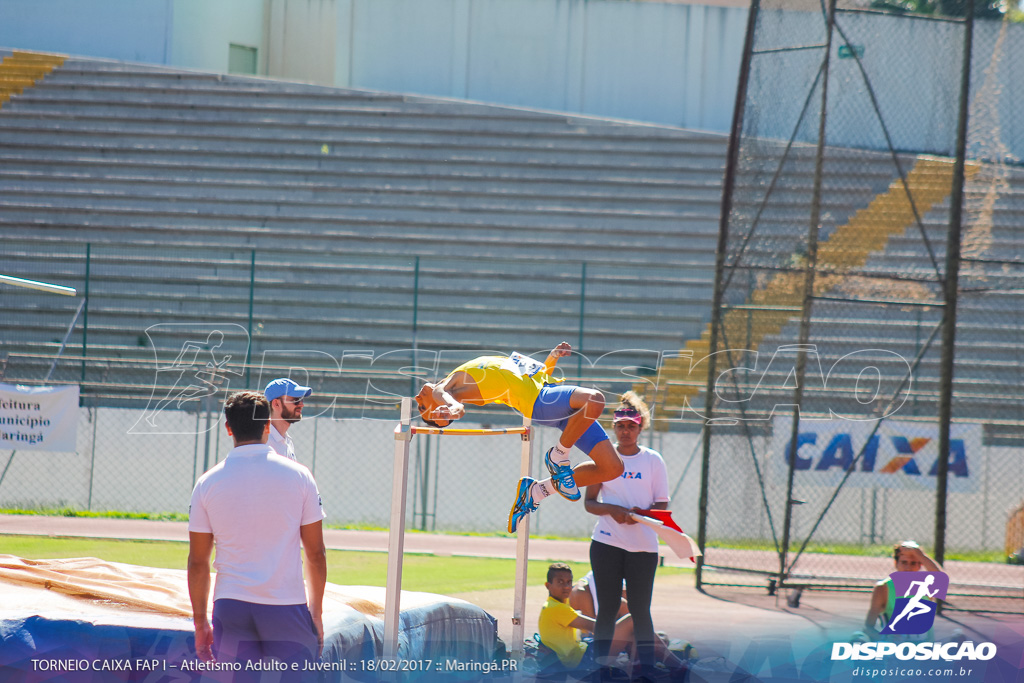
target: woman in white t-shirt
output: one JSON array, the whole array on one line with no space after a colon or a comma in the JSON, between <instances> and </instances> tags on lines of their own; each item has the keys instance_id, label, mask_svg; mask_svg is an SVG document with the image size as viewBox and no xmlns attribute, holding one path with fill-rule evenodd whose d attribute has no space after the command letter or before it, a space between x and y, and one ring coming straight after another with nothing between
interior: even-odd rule
<instances>
[{"instance_id":1,"label":"woman in white t-shirt","mask_svg":"<svg viewBox=\"0 0 1024 683\"><path fill-rule=\"evenodd\" d=\"M639 659L645 667L653 666L655 633L650 612L654 579L659 559L657 534L650 527L635 522L630 516L631 511L650 509L667 509L669 500L666 466L660 454L637 443L640 433L650 422L648 406L632 390L622 396L619 408L615 410L613 426L617 443L616 449L625 466L623 474L615 479L586 487L585 510L599 517L592 536L590 555L599 606L594 634L598 657L608 655L624 579L629 610L632 615Z\"/></svg>"}]
</instances>

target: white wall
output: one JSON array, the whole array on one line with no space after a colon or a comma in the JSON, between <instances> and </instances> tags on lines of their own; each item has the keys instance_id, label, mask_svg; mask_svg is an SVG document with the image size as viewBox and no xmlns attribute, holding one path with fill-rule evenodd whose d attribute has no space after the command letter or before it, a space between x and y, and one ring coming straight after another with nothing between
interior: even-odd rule
<instances>
[{"instance_id":1,"label":"white wall","mask_svg":"<svg viewBox=\"0 0 1024 683\"><path fill-rule=\"evenodd\" d=\"M228 72L229 43L257 48L261 69L265 70L266 59L265 30L266 21L264 0L173 0L171 54L167 64L180 67L221 72Z\"/></svg>"},{"instance_id":2,"label":"white wall","mask_svg":"<svg viewBox=\"0 0 1024 683\"><path fill-rule=\"evenodd\" d=\"M459 98L721 131L729 129L746 18L744 8L609 0L216 0L0 0L0 47L44 50L222 72L227 70L229 42L258 48L261 71L270 76L329 85Z\"/></svg>"},{"instance_id":3,"label":"white wall","mask_svg":"<svg viewBox=\"0 0 1024 683\"><path fill-rule=\"evenodd\" d=\"M339 46L337 33L339 15L347 16L350 11L346 0L303 0L295 2L287 0L269 0L267 31L269 35L267 55L265 65L267 75L294 80L300 80L327 85L334 85L336 81L335 53Z\"/></svg>"},{"instance_id":4,"label":"white wall","mask_svg":"<svg viewBox=\"0 0 1024 683\"><path fill-rule=\"evenodd\" d=\"M340 35L339 51L347 44L352 55L348 70L335 73L334 85L436 95L722 131L730 125L746 17L746 9L646 2L627 3L610 0L353 0L349 33ZM278 0L290 5L306 0Z\"/></svg>"},{"instance_id":5,"label":"white wall","mask_svg":"<svg viewBox=\"0 0 1024 683\"><path fill-rule=\"evenodd\" d=\"M747 11L737 7L609 0L189 0L0 0L0 45L154 63L224 72L231 42L259 48L261 68L267 75L337 86L461 98L725 132L730 127ZM962 27L955 23L880 15L842 14L838 22L853 43L864 47L863 63L896 148L951 154L955 129ZM981 20L976 26L972 92L972 153L990 158L1024 159L1024 93L1013 68L1024 51L1024 25ZM751 77L749 133L787 140L820 64L820 50L804 50L755 56ZM832 60L829 144L885 150L886 142L855 60ZM814 13L764 11L759 21L760 47L812 45L825 39L821 16ZM813 139L817 126L806 125L801 140Z\"/></svg>"},{"instance_id":6,"label":"white wall","mask_svg":"<svg viewBox=\"0 0 1024 683\"><path fill-rule=\"evenodd\" d=\"M587 2L586 43L582 99L579 111L606 116L649 121L692 128L727 131L730 125L747 13L745 9L680 4Z\"/></svg>"},{"instance_id":7,"label":"white wall","mask_svg":"<svg viewBox=\"0 0 1024 683\"><path fill-rule=\"evenodd\" d=\"M228 44L234 43L264 50L264 0L98 0L0 0L0 46L44 51L225 72L228 65Z\"/></svg>"},{"instance_id":8,"label":"white wall","mask_svg":"<svg viewBox=\"0 0 1024 683\"><path fill-rule=\"evenodd\" d=\"M336 72L333 84L341 86L366 87L380 90L440 95L467 98L467 77L470 0L429 0L425 2L411 2L400 0L383 0L371 3L348 0L349 14L345 17L344 32L339 32L339 52L349 56L345 65Z\"/></svg>"},{"instance_id":9,"label":"white wall","mask_svg":"<svg viewBox=\"0 0 1024 683\"><path fill-rule=\"evenodd\" d=\"M160 64L169 64L173 5L175 0L42 0L0 0L0 46Z\"/></svg>"}]
</instances>

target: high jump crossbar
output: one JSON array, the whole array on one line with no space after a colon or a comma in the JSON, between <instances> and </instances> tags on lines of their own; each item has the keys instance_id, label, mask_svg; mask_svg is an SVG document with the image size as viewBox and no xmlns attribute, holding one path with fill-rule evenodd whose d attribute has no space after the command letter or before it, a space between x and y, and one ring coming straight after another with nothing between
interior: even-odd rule
<instances>
[{"instance_id":1,"label":"high jump crossbar","mask_svg":"<svg viewBox=\"0 0 1024 683\"><path fill-rule=\"evenodd\" d=\"M431 434L449 436L495 436L516 434L521 436L521 476L529 476L532 469L531 436L530 418L524 417L522 427L498 429L480 429L421 427L411 425L413 398L404 397L401 404L400 421L395 430L395 448L387 578L385 597L383 656L387 659L396 659L399 652L400 600L402 577L410 444L414 434ZM517 535L514 604L513 608L512 655L518 659L522 659L525 637L525 618L529 529L529 516L525 516L518 524Z\"/></svg>"},{"instance_id":2,"label":"high jump crossbar","mask_svg":"<svg viewBox=\"0 0 1024 683\"><path fill-rule=\"evenodd\" d=\"M0 283L43 291L45 292L73 296L77 294L76 289L60 285L10 276L4 275L0 275Z\"/></svg>"}]
</instances>

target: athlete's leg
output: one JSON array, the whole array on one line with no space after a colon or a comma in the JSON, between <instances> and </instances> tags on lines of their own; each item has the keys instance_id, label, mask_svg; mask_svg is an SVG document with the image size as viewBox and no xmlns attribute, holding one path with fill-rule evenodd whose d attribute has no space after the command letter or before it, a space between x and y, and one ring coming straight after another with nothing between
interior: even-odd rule
<instances>
[{"instance_id":1,"label":"athlete's leg","mask_svg":"<svg viewBox=\"0 0 1024 683\"><path fill-rule=\"evenodd\" d=\"M270 657L288 665L288 672L281 674L280 683L298 683L309 678L303 671L307 662L316 661L319 657L318 637L309 611L306 604L293 605L259 605L254 611L254 617L257 629L260 635L264 657Z\"/></svg>"},{"instance_id":2,"label":"athlete's leg","mask_svg":"<svg viewBox=\"0 0 1024 683\"><path fill-rule=\"evenodd\" d=\"M624 470L624 464L610 441L607 438L595 444L589 452L591 460L583 462L574 467L573 475L578 487L584 487L614 479L622 474Z\"/></svg>"},{"instance_id":3,"label":"athlete's leg","mask_svg":"<svg viewBox=\"0 0 1024 683\"><path fill-rule=\"evenodd\" d=\"M613 479L622 474L623 466L605 431L597 421L603 409L604 399L600 391L575 386L549 385L542 390L533 408L533 419L535 424L555 426L562 430L558 447L548 452L545 457L545 463L553 479L537 482L533 495L536 503L555 490L572 501L580 498L579 487ZM593 459L572 468L568 453L574 445ZM575 480L580 474L584 478L579 481Z\"/></svg>"},{"instance_id":4,"label":"athlete's leg","mask_svg":"<svg viewBox=\"0 0 1024 683\"><path fill-rule=\"evenodd\" d=\"M575 445L589 455L592 461L579 464L572 471L578 487L585 486L611 480L621 475L624 470L624 466L602 427L596 421L603 411L605 403L604 396L600 391L575 386L570 397L569 406L573 411L564 427L559 441L563 447L570 448Z\"/></svg>"},{"instance_id":5,"label":"athlete's leg","mask_svg":"<svg viewBox=\"0 0 1024 683\"><path fill-rule=\"evenodd\" d=\"M626 582L627 602L632 616L638 656L644 666L651 667L654 663L655 641L657 637L654 630L652 616L650 610L652 600L654 581L659 557L657 552L626 552L624 562L624 577Z\"/></svg>"},{"instance_id":6,"label":"athlete's leg","mask_svg":"<svg viewBox=\"0 0 1024 683\"><path fill-rule=\"evenodd\" d=\"M596 653L599 657L614 656L619 653L611 649L622 591L622 583L625 573L624 567L626 551L620 548L592 540L590 547L590 560L594 576L598 607L594 632L594 644L597 648Z\"/></svg>"},{"instance_id":7,"label":"athlete's leg","mask_svg":"<svg viewBox=\"0 0 1024 683\"><path fill-rule=\"evenodd\" d=\"M570 449L584 433L602 414L605 404L604 395L599 391L576 386L572 391L569 401L569 407L573 410L561 434L559 442L566 450Z\"/></svg>"},{"instance_id":8,"label":"athlete's leg","mask_svg":"<svg viewBox=\"0 0 1024 683\"><path fill-rule=\"evenodd\" d=\"M246 669L246 662L259 662L262 658L262 649L259 635L252 612L258 606L253 603L231 599L219 599L214 602L212 621L214 634L213 653L218 662L242 665L242 670L234 675L231 683L258 683L261 675L256 671Z\"/></svg>"}]
</instances>

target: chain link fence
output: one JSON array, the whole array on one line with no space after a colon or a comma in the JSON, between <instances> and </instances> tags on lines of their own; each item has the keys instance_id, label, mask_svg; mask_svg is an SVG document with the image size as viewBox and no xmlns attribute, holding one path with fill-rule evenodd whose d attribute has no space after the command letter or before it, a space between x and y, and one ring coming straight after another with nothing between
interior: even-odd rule
<instances>
[{"instance_id":1,"label":"chain link fence","mask_svg":"<svg viewBox=\"0 0 1024 683\"><path fill-rule=\"evenodd\" d=\"M186 514L194 482L207 469L223 459L231 447L220 412L223 394L161 414L162 435L138 428L149 414L142 410L118 408L82 408L79 418L77 451L70 453L19 451L0 453L0 507L25 510L58 509ZM411 445L407 528L428 531L503 533L519 476L520 442L518 436L448 438L421 434ZM308 417L290 427L298 460L310 468L318 482L329 524L384 529L390 522L395 419ZM695 462L697 434L650 432L647 444L665 454L677 520L689 529L696 528L695 501L698 480ZM583 505L558 499L546 502L531 519L531 532L566 537L589 537L596 519L584 511ZM557 429L536 428L533 443L535 476L542 477L544 453L557 439ZM316 415L316 402L310 401L306 415ZM466 423L467 427L486 426L490 423Z\"/></svg>"},{"instance_id":2,"label":"chain link fence","mask_svg":"<svg viewBox=\"0 0 1024 683\"><path fill-rule=\"evenodd\" d=\"M220 379L232 388L258 386L294 367L301 370L321 396L330 396L337 416L352 417L387 410L418 381L482 352L543 353L562 340L571 342L577 355L562 364L562 372L619 392L656 375L661 355L677 350L683 340L699 334L706 320L712 266L646 265L639 281L635 264L588 262L552 264L550 260L457 259L337 254L299 245L292 250L261 250L170 240L167 245L57 244L14 237L0 244L0 267L5 273L77 287L80 297L59 297L27 289L6 288L0 306L8 322L0 341L4 381L37 383L47 377L58 383L82 383L83 405L144 407L161 392L174 394L182 368L208 361L224 369Z\"/></svg>"},{"instance_id":3,"label":"chain link fence","mask_svg":"<svg viewBox=\"0 0 1024 683\"><path fill-rule=\"evenodd\" d=\"M970 94L978 115L970 137L973 156L957 164L964 73L979 69L964 56L972 22L952 16L880 13L850 2L818 4L773 0L753 4L726 190L715 299L706 363L695 378L706 383L711 400L693 399L706 414L703 540L708 549L698 581L708 586L742 584L861 591L892 570L891 545L914 537L943 557L958 595L950 600L957 607L1020 611L1024 594L1024 568L1005 565L1004 531L1010 511L1022 502L1020 355L1020 259L1016 252L994 259L1000 220L1014 211L1007 148L990 139L1000 106L995 42L979 42L973 54L993 55L984 80ZM977 22L983 37L1006 41L1006 24ZM943 412L953 418L946 447L941 430ZM944 334L946 320L955 321L955 348ZM962 274L958 257L961 219L965 259ZM949 452L948 472L941 471L939 452ZM875 557L860 557L863 547L873 547ZM956 201L963 183L966 203Z\"/></svg>"},{"instance_id":4,"label":"chain link fence","mask_svg":"<svg viewBox=\"0 0 1024 683\"><path fill-rule=\"evenodd\" d=\"M0 508L185 513L195 479L231 449L221 416L222 401L234 390L263 387L271 379L286 375L314 388L302 421L291 430L299 457L316 475L331 524L385 527L389 524L393 435L400 400L474 355L520 351L540 357L563 338L573 344L575 355L560 362L559 371L569 380L600 387L612 400L628 388L656 383L660 357L679 348L682 328L695 335L707 313L698 302L708 297L711 271L651 265L638 282L634 266L603 262L564 264L553 270L549 261L482 259L470 264L455 259L351 256L310 250L288 252L192 245L43 244L25 237L0 243L0 272L78 287L79 298L59 297L29 290L6 288L0 305L12 323L2 334L2 383L80 385L81 399L77 452L0 451ZM519 440L419 437L413 442L408 521L410 528L443 531L499 532L504 529L519 473ZM647 439L665 455L676 496L676 517L696 529L695 499L699 474L695 415L678 432L651 431ZM588 537L595 521L579 504L557 503L543 507L531 527L541 534ZM520 416L501 408L476 411L470 416L497 425L518 424ZM543 453L557 435L542 427L535 442L537 475L541 475Z\"/></svg>"}]
</instances>

